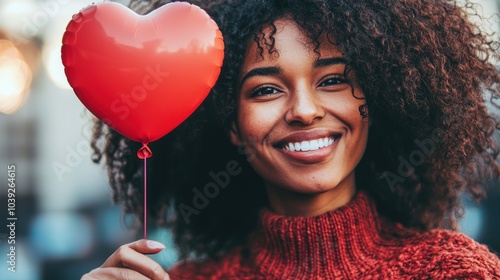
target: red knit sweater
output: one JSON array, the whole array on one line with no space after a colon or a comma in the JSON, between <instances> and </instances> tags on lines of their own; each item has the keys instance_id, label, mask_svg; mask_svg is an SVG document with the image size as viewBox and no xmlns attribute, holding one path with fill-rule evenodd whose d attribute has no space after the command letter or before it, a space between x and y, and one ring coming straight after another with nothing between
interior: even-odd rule
<instances>
[{"instance_id":1,"label":"red knit sweater","mask_svg":"<svg viewBox=\"0 0 500 280\"><path fill-rule=\"evenodd\" d=\"M373 201L365 193L358 193L350 203L336 210L314 217L285 217L274 214L268 210L262 210L260 214L260 227L252 236L246 248L249 252L249 257L244 257L243 247L236 248L217 261L212 260L194 261L177 264L169 273L172 280L179 279L500 279L500 260L484 246L477 243L470 238L462 234L444 230L436 230L420 233L389 222L378 215Z\"/></svg>"}]
</instances>

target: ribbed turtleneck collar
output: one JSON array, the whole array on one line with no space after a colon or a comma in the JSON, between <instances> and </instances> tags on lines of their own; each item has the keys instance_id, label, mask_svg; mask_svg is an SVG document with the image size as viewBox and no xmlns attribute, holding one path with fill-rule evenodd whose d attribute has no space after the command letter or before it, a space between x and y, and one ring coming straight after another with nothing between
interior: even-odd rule
<instances>
[{"instance_id":1,"label":"ribbed turtleneck collar","mask_svg":"<svg viewBox=\"0 0 500 280\"><path fill-rule=\"evenodd\" d=\"M288 217L275 214L266 208L260 212L260 230L251 238L251 257L263 275L272 275L280 279L298 279L305 277L316 279L349 278L346 272L356 270L363 271L366 260L377 258L377 245L381 243L379 219L374 204L366 194L359 192L348 204L333 211L314 217Z\"/></svg>"}]
</instances>

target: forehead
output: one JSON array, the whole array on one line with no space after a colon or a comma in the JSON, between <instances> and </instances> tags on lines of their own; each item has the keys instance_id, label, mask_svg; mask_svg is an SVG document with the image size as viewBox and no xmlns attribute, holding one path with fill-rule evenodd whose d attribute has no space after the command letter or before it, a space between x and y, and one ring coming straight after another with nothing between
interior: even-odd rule
<instances>
[{"instance_id":1,"label":"forehead","mask_svg":"<svg viewBox=\"0 0 500 280\"><path fill-rule=\"evenodd\" d=\"M256 62L264 60L274 60L278 59L280 53L288 51L298 53L302 50L306 50L317 59L324 57L338 57L343 56L340 50L332 41L331 37L324 33L320 35L318 39L314 40L301 28L300 28L296 22L289 18L283 18L275 21L272 25L268 25L263 28L261 32L257 34L257 40L251 38L247 44L247 49L245 57L245 62Z\"/></svg>"}]
</instances>

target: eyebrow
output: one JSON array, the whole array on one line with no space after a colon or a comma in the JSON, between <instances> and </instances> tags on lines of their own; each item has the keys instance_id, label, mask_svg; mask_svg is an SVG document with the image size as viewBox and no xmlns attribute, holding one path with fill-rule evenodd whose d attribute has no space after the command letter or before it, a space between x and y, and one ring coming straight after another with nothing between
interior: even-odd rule
<instances>
[{"instance_id":1,"label":"eyebrow","mask_svg":"<svg viewBox=\"0 0 500 280\"><path fill-rule=\"evenodd\" d=\"M240 88L246 80L252 77L257 76L268 76L277 75L282 73L282 69L278 67L262 67L258 68L254 68L244 75L240 83ZM331 66L331 65L342 64L347 65L347 60L343 57L333 57L329 58L318 59L314 64L315 68Z\"/></svg>"},{"instance_id":2,"label":"eyebrow","mask_svg":"<svg viewBox=\"0 0 500 280\"><path fill-rule=\"evenodd\" d=\"M324 67L338 64L342 64L347 65L347 61L346 58L342 57L330 57L332 58L327 58L319 59L314 63L314 67Z\"/></svg>"},{"instance_id":3,"label":"eyebrow","mask_svg":"<svg viewBox=\"0 0 500 280\"><path fill-rule=\"evenodd\" d=\"M256 76L264 76L277 75L281 73L282 72L281 68L277 67L263 67L259 68L255 68L245 74L240 83L240 88L246 80L251 77Z\"/></svg>"}]
</instances>

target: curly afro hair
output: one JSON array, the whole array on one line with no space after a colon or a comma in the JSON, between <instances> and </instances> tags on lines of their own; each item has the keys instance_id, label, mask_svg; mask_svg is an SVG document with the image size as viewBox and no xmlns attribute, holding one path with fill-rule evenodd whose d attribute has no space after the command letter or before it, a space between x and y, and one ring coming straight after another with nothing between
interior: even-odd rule
<instances>
[{"instance_id":1,"label":"curly afro hair","mask_svg":"<svg viewBox=\"0 0 500 280\"><path fill-rule=\"evenodd\" d=\"M148 172L150 191L148 214L163 225L171 226L182 257L207 255L215 257L240 244L244 244L249 233L256 227L258 210L267 203L262 179L253 170L244 151L230 144L227 127L234 119L238 93L237 80L248 42L253 39L258 43L264 28L273 27L276 20L288 16L296 22L316 45L321 34L327 34L343 53L363 90L372 123L366 151L356 170L357 188L371 194L381 214L408 227L424 230L440 227L455 228L460 214L460 196L466 192L478 200L484 196L486 183L499 177L498 148L494 138L500 128L499 121L489 110L497 110L500 106L493 101L500 99L500 74L491 61L499 58L499 43L490 38L468 19L477 14L473 5L459 6L455 1L441 0L371 0L236 0L202 1L190 1L205 9L219 25L225 40L225 57L220 77L208 98L189 119L164 138L150 145L155 155L150 158ZM142 164L135 154L141 144L130 141L96 119L92 143L95 163L105 158L115 202L123 204L125 211L142 217ZM240 171L238 175L225 178L225 186L211 199L199 200L197 193L230 165ZM141 13L147 13L168 1L132 1L131 7Z\"/></svg>"}]
</instances>

